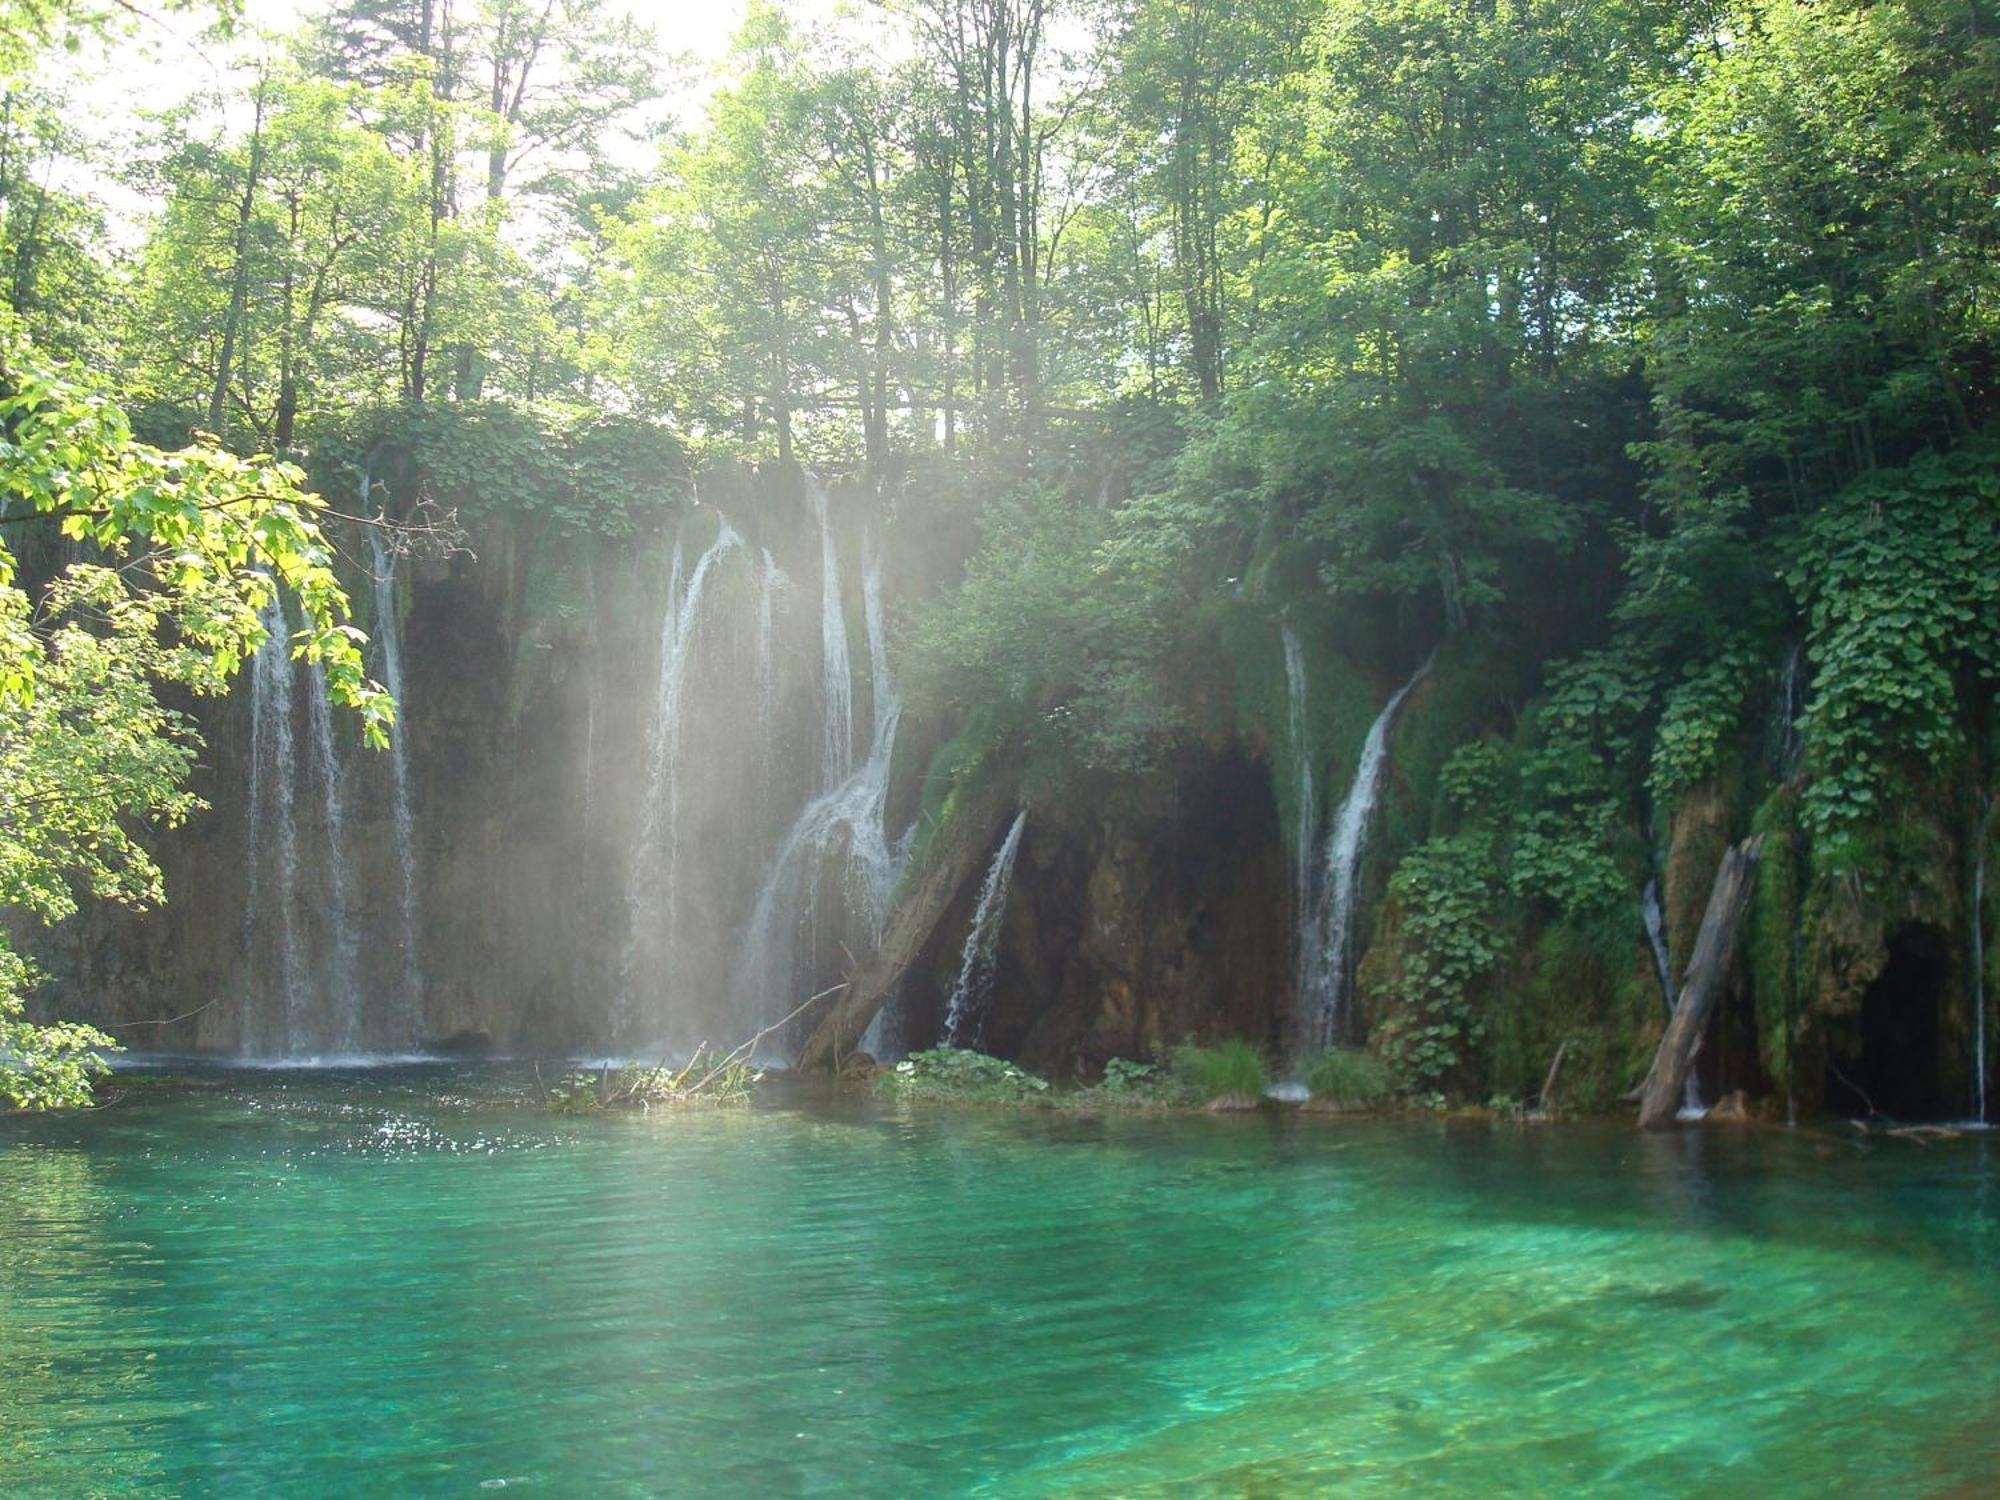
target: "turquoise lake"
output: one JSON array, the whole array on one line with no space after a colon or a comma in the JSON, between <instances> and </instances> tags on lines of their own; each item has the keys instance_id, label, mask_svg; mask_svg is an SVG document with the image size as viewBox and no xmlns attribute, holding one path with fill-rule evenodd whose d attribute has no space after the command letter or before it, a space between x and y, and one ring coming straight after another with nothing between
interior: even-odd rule
<instances>
[{"instance_id":1,"label":"turquoise lake","mask_svg":"<svg viewBox=\"0 0 2000 1500\"><path fill-rule=\"evenodd\" d=\"M1982 1496L2000 1493L2000 1154L1989 1136L1921 1144L1845 1132L1693 1130L1651 1139L1623 1127L902 1110L851 1098L612 1118L548 1116L519 1069L438 1067L364 1072L220 1072L139 1088L89 1115L0 1120L0 1495L1479 1495Z\"/></svg>"}]
</instances>

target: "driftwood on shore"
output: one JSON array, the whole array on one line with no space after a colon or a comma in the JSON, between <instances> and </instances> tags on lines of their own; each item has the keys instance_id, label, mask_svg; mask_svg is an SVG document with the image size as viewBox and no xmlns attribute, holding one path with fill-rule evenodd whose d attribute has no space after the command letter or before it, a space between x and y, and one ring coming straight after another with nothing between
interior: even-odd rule
<instances>
[{"instance_id":1,"label":"driftwood on shore","mask_svg":"<svg viewBox=\"0 0 2000 1500\"><path fill-rule=\"evenodd\" d=\"M1690 1067L1711 1011L1726 982L1753 887L1755 870L1761 854L1763 835L1755 835L1724 851L1696 942L1682 979L1676 1004L1640 1095L1639 1125L1646 1129L1662 1129L1675 1120Z\"/></svg>"},{"instance_id":2,"label":"driftwood on shore","mask_svg":"<svg viewBox=\"0 0 2000 1500\"><path fill-rule=\"evenodd\" d=\"M994 778L986 785L962 792L948 822L927 850L924 862L900 894L876 948L856 967L839 999L816 1026L795 1060L797 1071L834 1071L858 1048L865 1033L910 966L916 961L961 890L983 863L1014 809L1012 793L1004 778Z\"/></svg>"}]
</instances>

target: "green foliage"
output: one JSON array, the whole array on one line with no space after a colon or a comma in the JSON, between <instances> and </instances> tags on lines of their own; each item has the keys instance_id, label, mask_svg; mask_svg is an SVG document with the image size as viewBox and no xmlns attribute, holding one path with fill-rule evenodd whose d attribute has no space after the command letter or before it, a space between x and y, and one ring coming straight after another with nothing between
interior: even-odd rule
<instances>
[{"instance_id":1,"label":"green foliage","mask_svg":"<svg viewBox=\"0 0 2000 1500\"><path fill-rule=\"evenodd\" d=\"M1067 1107L1081 1109L1156 1109L1182 1106L1190 1102L1185 1086L1161 1063L1145 1063L1123 1058L1113 1058L1106 1061L1101 1079L1096 1083L1061 1096L1058 1102Z\"/></svg>"},{"instance_id":2,"label":"green foliage","mask_svg":"<svg viewBox=\"0 0 2000 1500\"><path fill-rule=\"evenodd\" d=\"M1773 793L1755 817L1755 831L1766 835L1749 913L1748 960L1752 978L1761 1063L1768 1075L1789 1090L1793 1087L1798 1024L1802 1020L1799 964L1804 896L1801 878L1797 799L1781 788Z\"/></svg>"},{"instance_id":3,"label":"green foliage","mask_svg":"<svg viewBox=\"0 0 2000 1500\"><path fill-rule=\"evenodd\" d=\"M1936 768L1964 742L1958 684L1962 677L1989 688L2000 675L2000 450L1984 442L1948 456L1924 455L1906 469L1879 473L1849 488L1811 519L1788 577L1809 612L1812 695L1802 724L1811 779L1804 793L1803 818L1827 869L1860 868L1865 843L1861 829L1911 793L1911 771Z\"/></svg>"},{"instance_id":4,"label":"green foliage","mask_svg":"<svg viewBox=\"0 0 2000 1500\"><path fill-rule=\"evenodd\" d=\"M1208 1048L1186 1041L1168 1050L1167 1065L1170 1076L1196 1103L1225 1098L1260 1099L1270 1082L1269 1066L1262 1052L1247 1040L1230 1039Z\"/></svg>"},{"instance_id":5,"label":"green foliage","mask_svg":"<svg viewBox=\"0 0 2000 1500\"><path fill-rule=\"evenodd\" d=\"M1324 1100L1344 1109L1364 1108L1386 1102L1394 1091L1394 1079L1388 1064L1381 1058L1363 1051L1337 1048L1327 1052L1307 1069L1304 1081L1316 1100Z\"/></svg>"},{"instance_id":6,"label":"green foliage","mask_svg":"<svg viewBox=\"0 0 2000 1500\"><path fill-rule=\"evenodd\" d=\"M1469 1050L1482 1039L1486 1027L1475 1006L1475 988L1501 956L1501 933L1495 917L1500 881L1490 834L1476 832L1430 839L1400 863L1390 883L1400 962L1387 990L1395 1009L1376 1031L1381 1053L1406 1090L1439 1088L1470 1060Z\"/></svg>"},{"instance_id":7,"label":"green foliage","mask_svg":"<svg viewBox=\"0 0 2000 1500\"><path fill-rule=\"evenodd\" d=\"M1751 687L1768 683L1769 669L1747 642L1689 666L1684 678L1666 691L1653 742L1649 789L1657 805L1669 806L1678 795L1719 773L1724 763L1726 740L1740 722Z\"/></svg>"},{"instance_id":8,"label":"green foliage","mask_svg":"<svg viewBox=\"0 0 2000 1500\"><path fill-rule=\"evenodd\" d=\"M198 742L191 721L156 696L166 685L198 695L217 693L266 636L263 613L281 583L296 596L303 621L292 650L324 671L332 697L358 711L369 743L385 744L395 707L364 675L361 634L348 624L348 606L297 468L264 460L242 460L204 443L169 453L133 439L127 418L96 381L35 349L12 316L0 316L0 522L55 530L104 561L72 563L33 595L17 581L12 548L0 539L0 807L0 905L50 923L74 911L79 891L139 908L162 899L159 870L134 832L140 822L179 823L198 804L183 784ZM11 958L0 970L12 1097L74 1102L80 1084L79 1050L96 1036L70 1028L41 1035L20 1018L25 968Z\"/></svg>"},{"instance_id":9,"label":"green foliage","mask_svg":"<svg viewBox=\"0 0 2000 1500\"><path fill-rule=\"evenodd\" d=\"M963 585L919 616L911 635L908 674L912 693L934 711L963 714L976 706L991 715L996 728L1024 734L1030 746L1094 770L1135 770L1151 765L1181 725L1172 700L1162 689L1171 630L1160 599L1129 564L1108 547L1105 515L1052 488L1025 486L994 502L985 517L985 542L968 566Z\"/></svg>"},{"instance_id":10,"label":"green foliage","mask_svg":"<svg viewBox=\"0 0 2000 1500\"><path fill-rule=\"evenodd\" d=\"M971 1050L943 1046L912 1054L878 1076L877 1089L884 1097L900 1100L944 1100L973 1103L1014 1103L1040 1101L1049 1094L1049 1081L1028 1073L1007 1061Z\"/></svg>"},{"instance_id":11,"label":"green foliage","mask_svg":"<svg viewBox=\"0 0 2000 1500\"><path fill-rule=\"evenodd\" d=\"M91 1027L74 1024L33 1024L24 1019L24 996L37 979L31 964L5 946L0 946L0 1103L21 1111L80 1107L91 1103L93 1080L110 1072L102 1054L118 1049L111 1037Z\"/></svg>"}]
</instances>

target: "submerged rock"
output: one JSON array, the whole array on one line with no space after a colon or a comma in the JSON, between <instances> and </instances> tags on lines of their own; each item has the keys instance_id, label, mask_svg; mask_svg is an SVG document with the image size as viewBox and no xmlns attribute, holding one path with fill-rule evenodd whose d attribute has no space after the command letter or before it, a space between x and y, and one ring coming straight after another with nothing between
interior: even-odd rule
<instances>
[{"instance_id":1,"label":"submerged rock","mask_svg":"<svg viewBox=\"0 0 2000 1500\"><path fill-rule=\"evenodd\" d=\"M1725 1095L1709 1108L1703 1118L1707 1123L1728 1124L1741 1124L1750 1123L1755 1119L1747 1093L1739 1088Z\"/></svg>"}]
</instances>

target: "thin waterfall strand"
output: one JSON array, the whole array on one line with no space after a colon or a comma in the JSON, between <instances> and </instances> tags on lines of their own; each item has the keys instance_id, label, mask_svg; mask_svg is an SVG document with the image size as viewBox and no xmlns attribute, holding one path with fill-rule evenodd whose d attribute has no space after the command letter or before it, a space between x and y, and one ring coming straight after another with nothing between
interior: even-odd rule
<instances>
[{"instance_id":1,"label":"thin waterfall strand","mask_svg":"<svg viewBox=\"0 0 2000 1500\"><path fill-rule=\"evenodd\" d=\"M1641 896L1641 916L1654 963L1657 977L1668 1013L1672 1014L1676 1001L1676 993L1665 936L1663 911L1660 902L1658 881L1655 877L1648 879Z\"/></svg>"},{"instance_id":2,"label":"thin waterfall strand","mask_svg":"<svg viewBox=\"0 0 2000 1500\"><path fill-rule=\"evenodd\" d=\"M821 549L822 747L818 786L824 792L845 780L853 767L853 729L852 678L838 564L838 550L831 520L828 494L817 481L808 480L808 497L819 526Z\"/></svg>"},{"instance_id":3,"label":"thin waterfall strand","mask_svg":"<svg viewBox=\"0 0 2000 1500\"><path fill-rule=\"evenodd\" d=\"M799 1003L793 992L819 954L821 938L853 937L859 945L872 942L879 933L903 863L904 847L890 839L885 825L888 781L901 708L888 657L879 557L869 553L864 570L864 607L873 684L872 740L866 761L836 786L810 800L789 829L759 889L736 966L736 984L749 1015L767 1018L784 1014ZM844 910L837 914L819 910L829 875L835 877ZM880 1044L880 1019L863 1042ZM827 693L821 702L834 703L836 695Z\"/></svg>"},{"instance_id":4,"label":"thin waterfall strand","mask_svg":"<svg viewBox=\"0 0 2000 1500\"><path fill-rule=\"evenodd\" d=\"M1994 802L1989 798L1978 824L1978 844L1975 857L1970 918L1972 953L1970 992L1975 1022L1974 1053L1975 1087L1974 1091L1975 1119L1983 1125L1988 1119L1987 1081L1986 1000L1984 981L1983 894L1987 845Z\"/></svg>"},{"instance_id":5,"label":"thin waterfall strand","mask_svg":"<svg viewBox=\"0 0 2000 1500\"><path fill-rule=\"evenodd\" d=\"M1405 701L1432 666L1428 659L1391 698L1374 721L1365 740L1350 789L1339 810L1325 846L1318 921L1307 984L1302 987L1300 1031L1319 1051L1332 1046L1338 1037L1349 984L1349 953L1354 929L1358 878L1374 809L1379 798L1391 730Z\"/></svg>"},{"instance_id":6,"label":"thin waterfall strand","mask_svg":"<svg viewBox=\"0 0 2000 1500\"><path fill-rule=\"evenodd\" d=\"M389 754L392 824L399 879L400 970L396 1012L392 1018L390 1046L412 1047L419 1042L424 1022L419 952L419 900L407 725L408 716L403 677L395 583L395 554L385 548L379 528L369 528L377 667L381 683L397 705L397 722L390 739ZM364 477L364 506L367 500L368 478Z\"/></svg>"},{"instance_id":7,"label":"thin waterfall strand","mask_svg":"<svg viewBox=\"0 0 2000 1500\"><path fill-rule=\"evenodd\" d=\"M1650 877L1641 893L1641 914L1667 1014L1670 1019L1677 1005L1677 992L1666 938L1657 877ZM1691 1120L1703 1117L1707 1110L1700 1085L1697 1060L1691 1059L1684 1083L1683 1101L1677 1118Z\"/></svg>"},{"instance_id":8,"label":"thin waterfall strand","mask_svg":"<svg viewBox=\"0 0 2000 1500\"><path fill-rule=\"evenodd\" d=\"M356 1052L362 1043L361 997L355 974L358 942L353 923L340 771L333 738L331 707L325 673L315 666L308 668L309 717L319 782L327 865L328 922L331 948L328 982L334 1013L326 1034L331 1045L346 1053Z\"/></svg>"},{"instance_id":9,"label":"thin waterfall strand","mask_svg":"<svg viewBox=\"0 0 2000 1500\"><path fill-rule=\"evenodd\" d=\"M678 937L680 823L683 795L681 776L682 706L708 585L720 560L741 548L741 538L724 518L715 538L688 573L680 545L674 549L668 600L662 618L654 712L649 738L646 786L642 801L629 902L628 972L620 1002L620 1031L632 1025L637 948L650 932L658 952L670 955Z\"/></svg>"},{"instance_id":10,"label":"thin waterfall strand","mask_svg":"<svg viewBox=\"0 0 2000 1500\"><path fill-rule=\"evenodd\" d=\"M283 1008L277 1052L289 1053L303 1042L309 1009L304 957L296 918L297 848L291 645L282 598L275 593L261 615L266 634L252 661L251 779L247 863L251 894L245 938L245 958L253 976L261 951L275 933ZM255 1051L260 1040L251 1034L246 1007L244 1049ZM267 868L275 856L275 871Z\"/></svg>"},{"instance_id":11,"label":"thin waterfall strand","mask_svg":"<svg viewBox=\"0 0 2000 1500\"><path fill-rule=\"evenodd\" d=\"M1028 814L1024 808L1016 815L980 887L973 918L965 940L958 972L947 1002L944 1031L948 1045L978 1047L983 1042L988 1002L996 974L999 943L1011 878Z\"/></svg>"}]
</instances>

